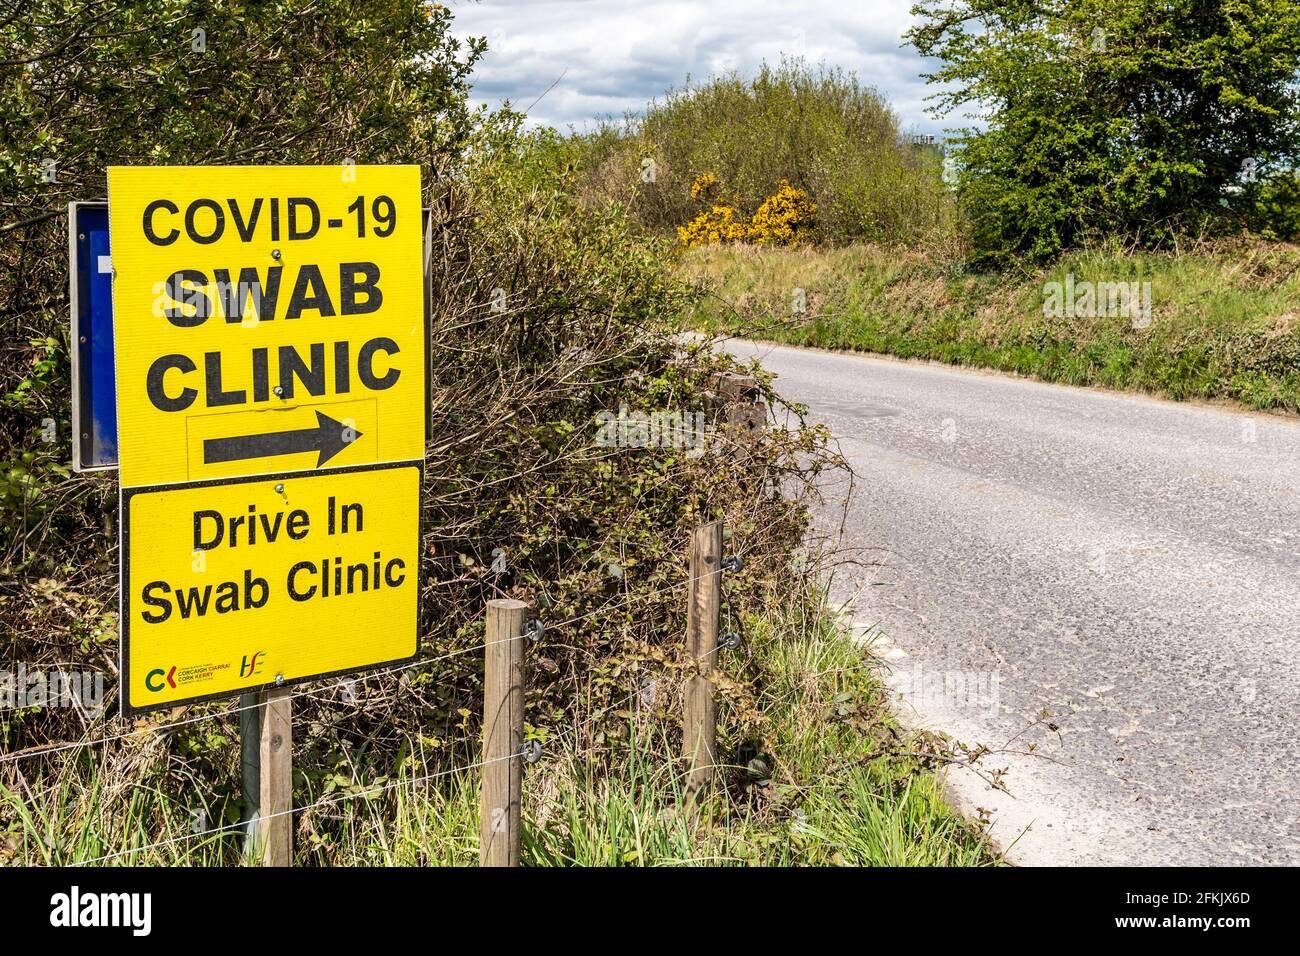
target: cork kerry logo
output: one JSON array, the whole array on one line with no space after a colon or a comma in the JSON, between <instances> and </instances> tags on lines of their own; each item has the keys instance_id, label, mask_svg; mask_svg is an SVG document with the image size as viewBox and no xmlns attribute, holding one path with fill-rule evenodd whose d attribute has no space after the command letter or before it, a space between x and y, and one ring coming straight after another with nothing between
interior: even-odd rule
<instances>
[{"instance_id":1,"label":"cork kerry logo","mask_svg":"<svg viewBox=\"0 0 1300 956\"><path fill-rule=\"evenodd\" d=\"M145 684L148 690L155 693L160 692L167 687L176 688L177 684L175 679L177 668L174 664L168 671L160 668L152 670L146 675Z\"/></svg>"}]
</instances>

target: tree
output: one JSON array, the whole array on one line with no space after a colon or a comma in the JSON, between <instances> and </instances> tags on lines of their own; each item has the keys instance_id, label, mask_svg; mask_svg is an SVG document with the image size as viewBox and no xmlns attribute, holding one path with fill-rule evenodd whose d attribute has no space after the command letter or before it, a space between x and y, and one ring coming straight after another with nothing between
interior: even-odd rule
<instances>
[{"instance_id":1,"label":"tree","mask_svg":"<svg viewBox=\"0 0 1300 956\"><path fill-rule=\"evenodd\" d=\"M5 333L0 348L0 466L43 419L67 421L67 378L47 373L67 351L59 342L67 323L67 202L105 198L108 165L420 163L434 176L449 170L470 134L469 77L485 41L455 39L447 6L422 0L377 0L360 6L350 0L152 0L147 4L118 0L89 4L80 0L0 0L0 315Z\"/></svg>"},{"instance_id":2,"label":"tree","mask_svg":"<svg viewBox=\"0 0 1300 956\"><path fill-rule=\"evenodd\" d=\"M945 85L931 110L941 116L974 109L985 125L959 130L959 192L970 219L977 256L996 260L1022 255L1042 260L1095 234L1118 234L1154 246L1185 230L1219 226L1247 204L1264 173L1293 161L1300 140L1296 78L1300 65L1300 1L1280 0L929 0L912 7L920 22L906 35L922 55L941 61L928 80Z\"/></svg>"}]
</instances>

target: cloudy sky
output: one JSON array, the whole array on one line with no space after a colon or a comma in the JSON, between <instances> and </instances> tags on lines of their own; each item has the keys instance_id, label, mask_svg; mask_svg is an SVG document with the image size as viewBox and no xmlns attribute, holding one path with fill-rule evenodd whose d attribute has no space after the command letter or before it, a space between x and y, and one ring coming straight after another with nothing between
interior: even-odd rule
<instances>
[{"instance_id":1,"label":"cloudy sky","mask_svg":"<svg viewBox=\"0 0 1300 956\"><path fill-rule=\"evenodd\" d=\"M539 123L582 130L598 118L641 110L646 102L690 77L696 80L733 69L749 77L762 61L777 62L784 53L853 70L862 82L882 92L899 116L903 130L940 134L945 123L926 114L922 59L900 39L911 23L910 0L552 0L445 0L454 12L457 35L488 37L489 51L474 73L476 101L494 106L507 99Z\"/></svg>"}]
</instances>

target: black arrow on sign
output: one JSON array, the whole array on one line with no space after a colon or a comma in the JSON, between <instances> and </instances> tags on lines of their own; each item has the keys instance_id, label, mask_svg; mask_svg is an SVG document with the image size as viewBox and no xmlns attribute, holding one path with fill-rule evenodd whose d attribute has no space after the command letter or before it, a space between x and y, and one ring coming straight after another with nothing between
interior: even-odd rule
<instances>
[{"instance_id":1,"label":"black arrow on sign","mask_svg":"<svg viewBox=\"0 0 1300 956\"><path fill-rule=\"evenodd\" d=\"M241 460L286 455L314 451L318 451L318 468L348 445L361 437L361 433L344 425L317 410L317 425L313 427L243 436L208 439L204 440L204 464L213 464Z\"/></svg>"}]
</instances>

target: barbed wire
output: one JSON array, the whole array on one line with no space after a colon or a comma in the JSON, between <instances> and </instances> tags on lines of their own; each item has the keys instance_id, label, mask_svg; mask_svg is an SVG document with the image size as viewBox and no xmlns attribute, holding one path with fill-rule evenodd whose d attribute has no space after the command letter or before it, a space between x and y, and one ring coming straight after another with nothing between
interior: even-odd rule
<instances>
[{"instance_id":1,"label":"barbed wire","mask_svg":"<svg viewBox=\"0 0 1300 956\"><path fill-rule=\"evenodd\" d=\"M243 821L179 836L69 864L71 866L87 866L135 853L140 853L198 838L247 829L250 823L298 813L360 797L366 797L400 787L417 785L447 775L466 772L509 759L516 759L518 755L512 754L459 767L449 768L418 777L377 785L355 792L326 798L304 805L257 816L254 821Z\"/></svg>"},{"instance_id":2,"label":"barbed wire","mask_svg":"<svg viewBox=\"0 0 1300 956\"><path fill-rule=\"evenodd\" d=\"M464 773L506 760L523 759L522 755L516 753L438 771L417 777L364 788L353 792L323 799L288 809L257 816L258 821L306 811L359 798L365 798L400 787L412 786L455 773ZM135 853L140 853L208 836L245 830L251 821L241 821L163 840L72 863L71 866L87 866ZM622 699L592 712L579 723L556 734L551 740L559 741L569 736L575 736L587 725L610 711L629 702L639 695L640 690L634 690ZM525 633L483 645L487 646L528 639ZM698 662L718 652L720 645L692 659ZM563 623L572 623L583 618L579 617Z\"/></svg>"},{"instance_id":3,"label":"barbed wire","mask_svg":"<svg viewBox=\"0 0 1300 956\"><path fill-rule=\"evenodd\" d=\"M138 728L118 734L38 748L28 749L11 754L0 755L0 764L37 756L98 745L109 742L163 733L207 720L229 717L260 707L260 702L193 717L167 724ZM418 666L434 663L514 639L509 638L453 651L436 657L420 659L398 667L365 673L363 677L377 677ZM301 690L285 695L286 700L311 694L314 690ZM322 689L347 686L349 680L355 681L359 678L344 678ZM315 688L316 693L323 688Z\"/></svg>"},{"instance_id":4,"label":"barbed wire","mask_svg":"<svg viewBox=\"0 0 1300 956\"><path fill-rule=\"evenodd\" d=\"M91 739L27 749L10 754L0 755L0 765L39 756L96 746L111 742L157 734L161 735L178 728L216 719L229 717L260 707L260 703L246 704L157 726L144 727ZM322 692L349 686L359 680L387 676L436 663L513 640L527 639L525 634L459 649L433 657L422 658L400 665L364 673L357 677L345 677L323 687L315 686L291 692L282 698L290 700L308 696L319 702L327 702L326 698L319 696ZM646 593L635 594L617 603L612 599L593 611L546 625L550 630L572 625L645 598L673 592L689 585L692 581L688 580ZM699 581L723 572L721 568L699 576Z\"/></svg>"},{"instance_id":5,"label":"barbed wire","mask_svg":"<svg viewBox=\"0 0 1300 956\"><path fill-rule=\"evenodd\" d=\"M123 733L0 756L0 764L15 762L20 759L93 746L109 742L170 731L206 720L230 716L262 705L255 703L154 727L141 728ZM523 759L522 754L511 754L458 767L448 768L418 777L369 787L258 817L264 819L301 812L357 798L364 798L402 786L413 786L455 773L466 773L489 764L511 759ZM558 629L589 620L648 597L672 593L723 573L727 568L721 567L646 593L633 594L621 600L610 599L597 608L547 625L551 629ZM248 820L178 836L76 862L71 866L87 866L192 840L246 829ZM512 641L529 639L528 632L484 643L369 673L363 677L377 677L405 671ZM549 738L547 742L553 745L570 738L576 739L583 729L596 720L634 700L643 692L639 687L619 700L592 711L584 719ZM322 688L311 687L285 695L288 699L306 696L323 701L318 695ZM346 686L357 679L348 677L327 686L325 690ZM715 654L722 648L716 644L713 649L693 659L699 661Z\"/></svg>"},{"instance_id":6,"label":"barbed wire","mask_svg":"<svg viewBox=\"0 0 1300 956\"><path fill-rule=\"evenodd\" d=\"M365 798L400 787L413 786L456 773L464 773L506 760L524 759L522 754L514 753L457 767L445 769L413 778L380 784L284 810L257 816L258 821L302 812L359 798ZM200 838L245 830L251 821L234 823L182 835L72 863L71 866L87 866ZM547 742L559 742L568 737L574 737L591 722L630 702L642 693L637 688L621 699L593 711L578 723L556 734ZM651 593L665 593L722 573L725 569L720 568ZM444 657L518 640L528 640L528 634L520 634L459 651ZM602 613L608 608L603 606L595 611L555 623L552 627L566 626ZM722 648L720 644L691 660L697 663L714 655Z\"/></svg>"}]
</instances>

